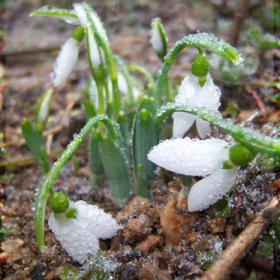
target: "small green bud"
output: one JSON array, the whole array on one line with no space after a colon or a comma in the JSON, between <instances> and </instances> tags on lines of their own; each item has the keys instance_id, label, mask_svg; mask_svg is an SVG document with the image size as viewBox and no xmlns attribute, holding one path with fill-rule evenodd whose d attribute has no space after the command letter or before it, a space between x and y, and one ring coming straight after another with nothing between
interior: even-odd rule
<instances>
[{"instance_id":1,"label":"small green bud","mask_svg":"<svg viewBox=\"0 0 280 280\"><path fill-rule=\"evenodd\" d=\"M68 209L69 205L69 199L67 195L61 192L56 192L52 193L48 200L48 204L50 208L51 208L54 213L62 213L66 211Z\"/></svg>"},{"instance_id":2,"label":"small green bud","mask_svg":"<svg viewBox=\"0 0 280 280\"><path fill-rule=\"evenodd\" d=\"M250 151L246 148L240 144L236 144L229 149L229 156L232 163L238 166L241 166L247 164L253 160L255 156L255 154Z\"/></svg>"},{"instance_id":3,"label":"small green bud","mask_svg":"<svg viewBox=\"0 0 280 280\"><path fill-rule=\"evenodd\" d=\"M204 77L208 74L210 66L208 58L205 53L201 53L203 54L199 54L196 56L195 57L192 64L192 68L191 70L193 75L197 76L198 77Z\"/></svg>"},{"instance_id":4,"label":"small green bud","mask_svg":"<svg viewBox=\"0 0 280 280\"><path fill-rule=\"evenodd\" d=\"M140 114L141 120L143 121L147 121L151 119L150 112L149 114L148 110L144 109L141 109Z\"/></svg>"},{"instance_id":5,"label":"small green bud","mask_svg":"<svg viewBox=\"0 0 280 280\"><path fill-rule=\"evenodd\" d=\"M79 26L72 32L71 37L73 38L79 42L82 42L83 39L85 34L84 29L83 27Z\"/></svg>"},{"instance_id":6,"label":"small green bud","mask_svg":"<svg viewBox=\"0 0 280 280\"><path fill-rule=\"evenodd\" d=\"M77 210L74 208L70 207L70 209L69 207L65 214L65 216L69 219L75 219L77 215Z\"/></svg>"}]
</instances>

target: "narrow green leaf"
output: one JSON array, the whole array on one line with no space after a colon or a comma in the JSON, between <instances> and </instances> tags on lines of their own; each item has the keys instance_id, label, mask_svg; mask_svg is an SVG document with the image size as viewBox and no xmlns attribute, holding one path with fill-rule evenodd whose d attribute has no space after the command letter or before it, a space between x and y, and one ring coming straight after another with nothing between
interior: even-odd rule
<instances>
[{"instance_id":1,"label":"narrow green leaf","mask_svg":"<svg viewBox=\"0 0 280 280\"><path fill-rule=\"evenodd\" d=\"M83 98L82 101L84 108L87 120L88 120L93 117L97 115L97 113L94 106L89 99L85 98Z\"/></svg>"},{"instance_id":2,"label":"narrow green leaf","mask_svg":"<svg viewBox=\"0 0 280 280\"><path fill-rule=\"evenodd\" d=\"M145 197L149 197L149 190L152 186L152 182L154 177L154 172L156 167L155 164L148 160L147 155L153 146L157 145L159 140L160 134L160 127L156 125L153 118L156 113L156 109L150 99L144 98L139 107L134 120L133 129L132 147L133 151L133 157L134 175L136 182L135 190L134 191L136 195L140 195Z\"/></svg>"},{"instance_id":3,"label":"narrow green leaf","mask_svg":"<svg viewBox=\"0 0 280 280\"><path fill-rule=\"evenodd\" d=\"M45 142L44 138L42 134L36 130L30 121L26 119L23 119L21 127L23 135L25 139L27 145L29 149L35 158L39 165L40 164L41 166L41 156L42 154L41 147L45 147Z\"/></svg>"},{"instance_id":4,"label":"narrow green leaf","mask_svg":"<svg viewBox=\"0 0 280 280\"><path fill-rule=\"evenodd\" d=\"M69 24L80 25L80 22L76 14L72 11L66 9L50 8L47 6L45 6L31 13L30 16L44 16L56 18L63 20Z\"/></svg>"},{"instance_id":5,"label":"narrow green leaf","mask_svg":"<svg viewBox=\"0 0 280 280\"><path fill-rule=\"evenodd\" d=\"M96 178L98 178L104 174L104 170L99 151L99 145L101 138L101 134L99 130L93 128L91 134L90 140L89 153L90 167L92 175Z\"/></svg>"},{"instance_id":6,"label":"narrow green leaf","mask_svg":"<svg viewBox=\"0 0 280 280\"><path fill-rule=\"evenodd\" d=\"M102 161L104 168L109 180L110 188L111 188L115 204L119 206L124 206L124 205L129 197L130 187L129 170L129 166L124 149L123 145L119 141L110 139L108 136L103 136L100 142L100 152Z\"/></svg>"}]
</instances>

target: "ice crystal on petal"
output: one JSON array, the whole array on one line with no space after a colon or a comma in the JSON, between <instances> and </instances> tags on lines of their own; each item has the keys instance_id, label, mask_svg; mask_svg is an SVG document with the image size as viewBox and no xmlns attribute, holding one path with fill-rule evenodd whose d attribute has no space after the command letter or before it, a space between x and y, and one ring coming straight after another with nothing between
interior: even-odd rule
<instances>
[{"instance_id":1,"label":"ice crystal on petal","mask_svg":"<svg viewBox=\"0 0 280 280\"><path fill-rule=\"evenodd\" d=\"M63 214L55 215L52 213L49 219L49 225L52 230L63 247L72 258L82 264L87 258L87 254L91 254L93 255L97 253L99 249L99 243L98 238L110 238L116 234L117 230L121 228L111 216L112 215L107 214L96 206L90 205L83 201L74 202L70 202L70 207L76 208L77 212L77 217L74 219L67 219Z\"/></svg>"}]
</instances>

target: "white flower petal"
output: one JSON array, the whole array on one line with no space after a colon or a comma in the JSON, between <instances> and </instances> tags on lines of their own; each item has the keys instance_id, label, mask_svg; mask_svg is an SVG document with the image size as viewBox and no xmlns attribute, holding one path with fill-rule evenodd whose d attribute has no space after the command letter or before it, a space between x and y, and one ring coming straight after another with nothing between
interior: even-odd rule
<instances>
[{"instance_id":1,"label":"white flower petal","mask_svg":"<svg viewBox=\"0 0 280 280\"><path fill-rule=\"evenodd\" d=\"M217 169L214 173L207 177L201 180L194 185L192 187L189 194L188 199L188 208L190 212L199 211L207 208L214 203L229 191L233 184L237 175L237 167L230 169Z\"/></svg>"},{"instance_id":2,"label":"white flower petal","mask_svg":"<svg viewBox=\"0 0 280 280\"><path fill-rule=\"evenodd\" d=\"M206 136L211 132L211 128L209 122L202 120L199 118L197 118L196 121L196 125L197 131L201 139L205 139Z\"/></svg>"},{"instance_id":3,"label":"white flower petal","mask_svg":"<svg viewBox=\"0 0 280 280\"><path fill-rule=\"evenodd\" d=\"M65 79L66 79L73 69L77 61L78 57L80 43L76 40L74 38L70 37L67 41L62 47L54 66L54 71L50 76L53 82L56 87L60 86Z\"/></svg>"},{"instance_id":4,"label":"white flower petal","mask_svg":"<svg viewBox=\"0 0 280 280\"><path fill-rule=\"evenodd\" d=\"M220 105L220 101L219 103L221 93L218 87L214 85L213 81L209 73L206 78L206 82L202 88L199 83L199 78L193 75L189 75L183 80L181 85L179 89L179 92L175 99L175 103L180 104L194 105L198 107L205 108L209 108L217 110ZM195 116L191 117L189 121L185 116L190 114L182 113L174 113L173 116L174 120L173 137L179 137L183 136L193 123ZM204 122L199 120L197 126L199 135L204 139L207 134L211 132L209 125ZM182 129L182 131L179 130Z\"/></svg>"},{"instance_id":5,"label":"white flower petal","mask_svg":"<svg viewBox=\"0 0 280 280\"><path fill-rule=\"evenodd\" d=\"M76 203L75 201L75 206L80 216L81 216L88 221L87 225L92 232L99 238L110 238L115 235L117 231L121 228L117 223L115 219L113 219L111 215L106 213L95 205L90 205L83 201L77 201Z\"/></svg>"},{"instance_id":6,"label":"white flower petal","mask_svg":"<svg viewBox=\"0 0 280 280\"><path fill-rule=\"evenodd\" d=\"M83 201L79 201L74 203L70 201L70 205L77 209L77 217L74 219L69 219L65 218L64 214L55 215L52 213L49 219L49 225L52 230L63 247L72 258L82 264L87 259L87 254L91 254L93 255L97 253L99 249L99 243L98 238L110 238L116 234L117 230L121 228L111 216L112 215L107 214L96 206L90 205Z\"/></svg>"},{"instance_id":7,"label":"white flower petal","mask_svg":"<svg viewBox=\"0 0 280 280\"><path fill-rule=\"evenodd\" d=\"M183 137L183 135L187 132L194 122L197 116L186 113L180 112L175 112L177 113L173 113L172 118L173 116L173 137Z\"/></svg>"},{"instance_id":8,"label":"white flower petal","mask_svg":"<svg viewBox=\"0 0 280 280\"><path fill-rule=\"evenodd\" d=\"M224 156L224 147L228 145L227 141L216 139L209 139L205 140L191 139L187 137L185 138L179 138L167 140L162 142L151 150L148 155L148 159L160 166L166 169L180 174L198 176L205 176L211 173L218 168L222 168Z\"/></svg>"},{"instance_id":9,"label":"white flower petal","mask_svg":"<svg viewBox=\"0 0 280 280\"><path fill-rule=\"evenodd\" d=\"M175 103L186 103L190 98L196 94L201 90L201 86L199 84L199 78L193 75L187 75L189 76L185 77L180 86L178 94L175 99Z\"/></svg>"}]
</instances>

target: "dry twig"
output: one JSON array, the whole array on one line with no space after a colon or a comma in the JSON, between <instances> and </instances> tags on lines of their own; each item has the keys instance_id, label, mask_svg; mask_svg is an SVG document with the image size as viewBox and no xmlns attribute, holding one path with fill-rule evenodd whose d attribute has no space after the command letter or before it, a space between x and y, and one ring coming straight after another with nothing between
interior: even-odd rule
<instances>
[{"instance_id":1,"label":"dry twig","mask_svg":"<svg viewBox=\"0 0 280 280\"><path fill-rule=\"evenodd\" d=\"M279 205L279 197L273 197L267 205L261 212L257 214L255 218L243 232L228 246L222 254L211 266L205 273L201 279L204 280L218 280L227 279L229 272L230 274L231 269L236 263L242 259L242 258L250 248L258 239L260 235L265 229L267 226L267 214L271 209L275 209L276 206Z\"/></svg>"}]
</instances>

